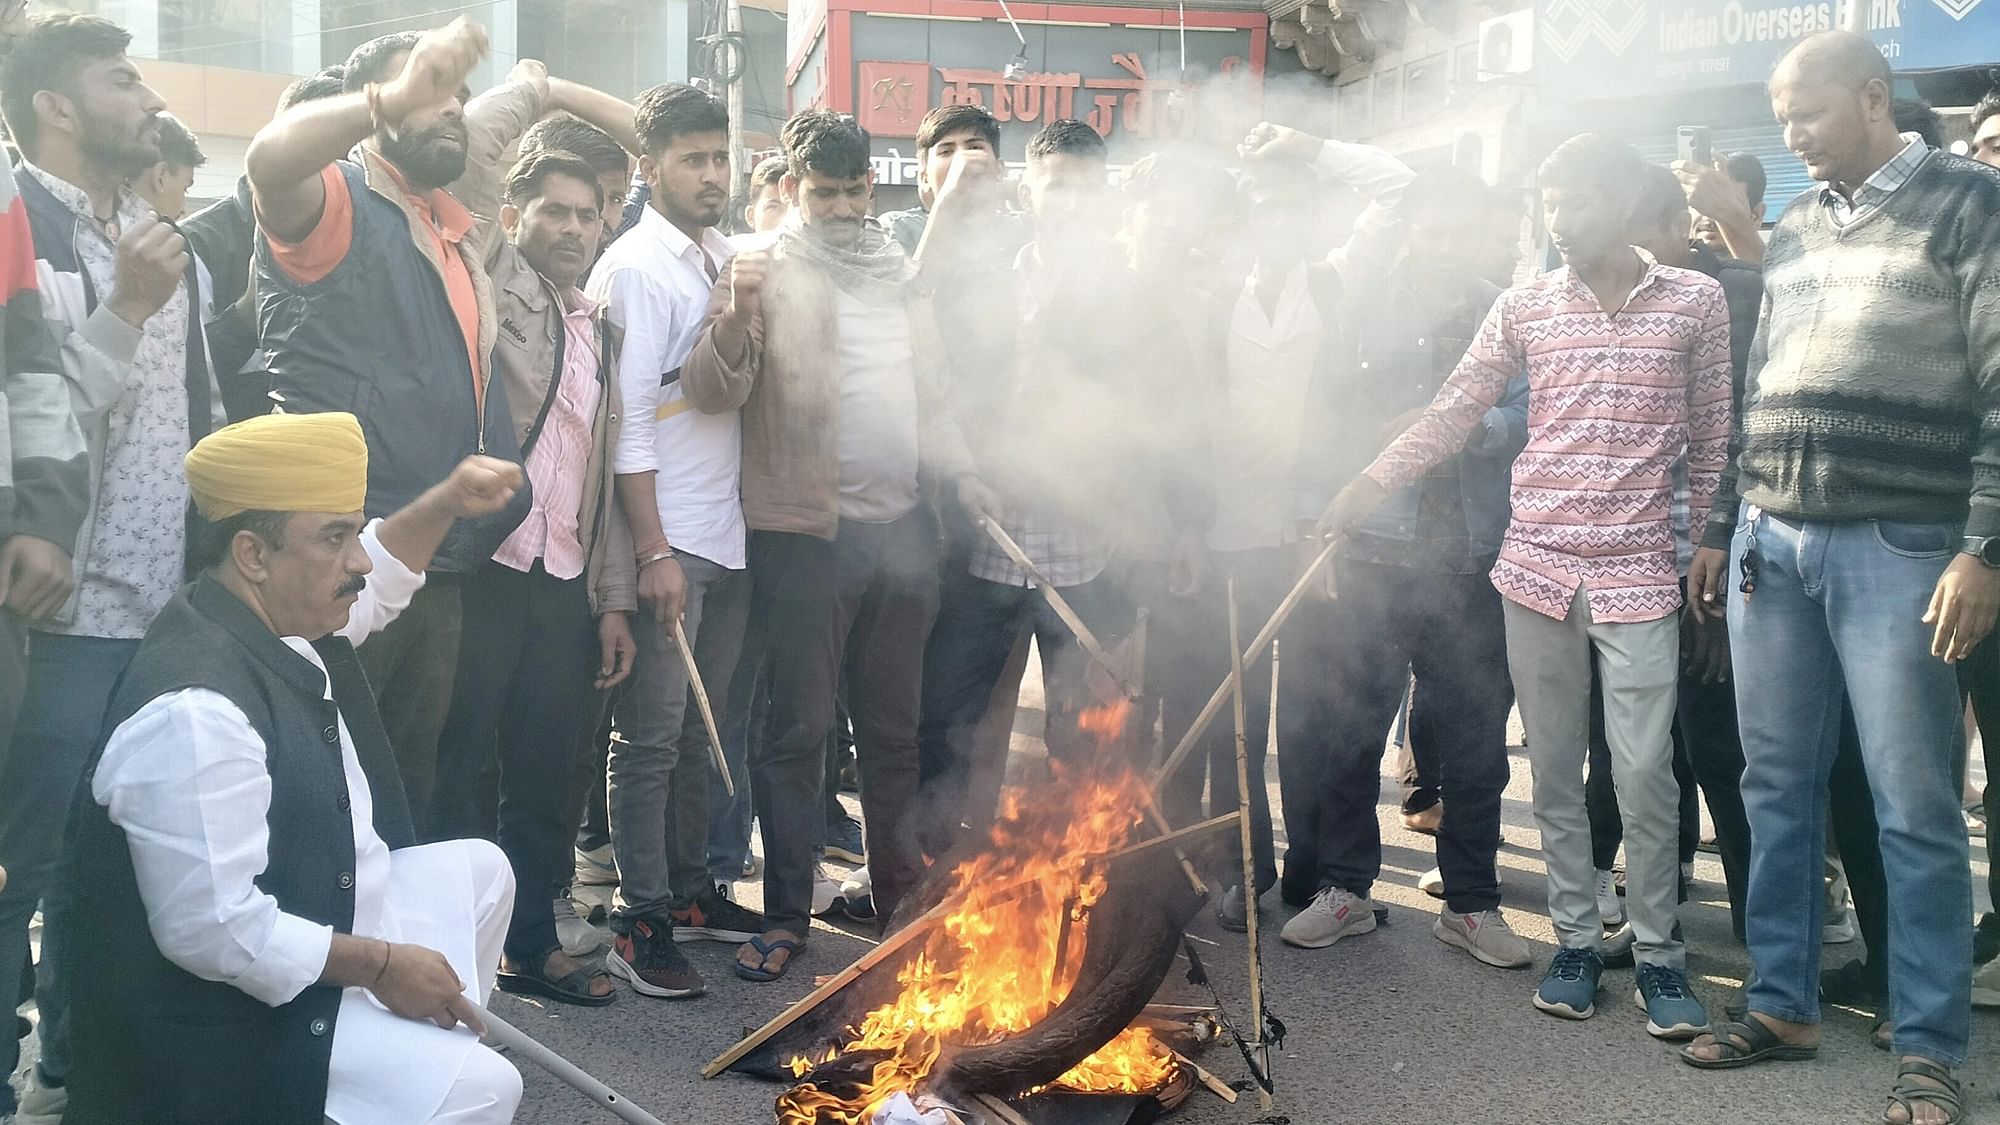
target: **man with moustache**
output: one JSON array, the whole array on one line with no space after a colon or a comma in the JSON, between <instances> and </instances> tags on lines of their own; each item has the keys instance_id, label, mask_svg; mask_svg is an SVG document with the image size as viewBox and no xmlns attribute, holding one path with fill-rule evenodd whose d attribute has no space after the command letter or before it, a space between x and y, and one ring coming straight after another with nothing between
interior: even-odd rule
<instances>
[{"instance_id":1,"label":"man with moustache","mask_svg":"<svg viewBox=\"0 0 2000 1125\"><path fill-rule=\"evenodd\" d=\"M388 519L364 520L369 452L352 414L265 415L219 430L187 454L184 474L201 517L194 549L204 570L163 609L122 678L78 808L73 844L82 907L65 953L92 971L78 979L71 1125L204 1125L211 1122L500 1125L511 1120L521 1094L520 1074L477 1040L514 886L502 855L484 840L415 846L393 758L354 649L407 605L432 554L456 520L499 509L523 481L520 466L475 455Z\"/></svg>"},{"instance_id":2,"label":"man with moustache","mask_svg":"<svg viewBox=\"0 0 2000 1125\"><path fill-rule=\"evenodd\" d=\"M901 248L868 214L872 186L868 137L851 116L813 109L792 117L780 134L789 167L782 186L793 211L770 250L741 253L724 268L710 299L708 322L682 370L687 402L716 417L742 416L742 516L749 529L752 629L764 631L762 659L770 694L767 737L753 750L753 790L766 844L766 923L739 951L734 970L744 979L773 982L786 974L807 940L815 846L822 804L825 740L843 670L856 737L868 855L878 916L888 918L923 870L915 820L918 774L916 734L924 642L937 607L942 538L936 508L940 493L978 512L991 511L991 493L980 484L936 378L942 360L935 319Z\"/></svg>"},{"instance_id":3,"label":"man with moustache","mask_svg":"<svg viewBox=\"0 0 2000 1125\"><path fill-rule=\"evenodd\" d=\"M708 735L674 636L676 623L685 634L712 705L723 706L741 652L749 603L741 481L742 443L736 409L697 410L682 374L696 343L716 276L736 251L720 231L730 180L727 112L718 98L689 86L668 83L640 95L636 120L647 199L643 213L593 270L590 291L622 338L623 426L614 459L620 505L631 527L641 612L636 615L634 682L617 707L623 740L612 744L607 773L610 836L620 882L611 918L616 944L607 964L642 996L687 999L706 990L701 978L674 945L677 940L749 941L765 930L763 917L723 899L705 873L711 797Z\"/></svg>"},{"instance_id":4,"label":"man with moustache","mask_svg":"<svg viewBox=\"0 0 2000 1125\"><path fill-rule=\"evenodd\" d=\"M288 411L353 410L371 445L370 514L392 512L438 481L463 456L478 452L519 463L521 455L505 381L488 378L498 325L492 285L480 260L472 215L444 189L464 172L469 138L463 116L466 76L486 52L485 31L462 18L433 31L385 36L358 47L344 67L345 95L295 106L259 132L245 158L262 240L258 250L260 333L269 356L273 393ZM431 562L431 578L398 621L370 644L366 662L400 766L420 838L426 836L439 735L446 718L460 645L462 577L486 562L528 513L531 488L524 488L504 510L456 525Z\"/></svg>"},{"instance_id":5,"label":"man with moustache","mask_svg":"<svg viewBox=\"0 0 2000 1125\"><path fill-rule=\"evenodd\" d=\"M1889 1014L1898 1073L1882 1120L1947 1125L1971 1114L1954 1071L1967 1058L1972 957L1968 847L1959 808L1961 707L1954 669L1991 632L2000 596L2000 287L1991 266L2000 245L2000 173L1896 130L1890 68L1870 39L1847 31L1810 37L1781 60L1768 89L1788 145L1823 188L1799 196L1778 220L1766 258L1764 310L1749 362L1732 476L1727 476L1688 576L1691 601L1729 622L1745 768L1741 786L1752 835L1746 930L1754 971L1746 1015L1683 1053L1692 1066L1715 1068L1813 1056L1819 1047L1822 833L1839 716L1829 706L1846 688L1873 797L1889 894Z\"/></svg>"},{"instance_id":6,"label":"man with moustache","mask_svg":"<svg viewBox=\"0 0 2000 1125\"><path fill-rule=\"evenodd\" d=\"M13 878L0 899L0 1011L12 1012L27 951L29 918L44 895L46 932L59 937L69 924L70 880L61 877L58 860L70 805L115 684L149 624L183 580L187 493L177 461L211 426L218 397L202 345L192 261L184 240L125 185L161 159L157 120L165 105L126 56L130 34L102 18L60 13L39 17L0 70L0 106L26 160L15 177L36 248L35 274L45 320L61 348L70 401L87 441L91 510L73 539L9 543L14 565L44 576L34 600L24 700L0 792L0 862ZM67 974L45 944L39 992L44 1056L29 1080L28 1110L59 1114L66 1058ZM0 1064L11 1072L18 1050L13 1035L0 1036ZM0 1092L0 1114L13 1110L12 1092Z\"/></svg>"}]
</instances>

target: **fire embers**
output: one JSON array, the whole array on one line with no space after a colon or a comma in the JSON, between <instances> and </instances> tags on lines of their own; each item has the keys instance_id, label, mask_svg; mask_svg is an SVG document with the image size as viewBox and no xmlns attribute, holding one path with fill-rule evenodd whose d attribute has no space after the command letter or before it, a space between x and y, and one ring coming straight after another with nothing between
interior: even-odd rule
<instances>
[{"instance_id":1,"label":"fire embers","mask_svg":"<svg viewBox=\"0 0 2000 1125\"><path fill-rule=\"evenodd\" d=\"M790 1069L806 1080L779 1097L776 1114L782 1125L862 1125L896 1092L1017 1094L1044 1087L1091 1092L1154 1092L1175 1083L1180 1064L1148 1028L1129 1026L1170 967L1183 916L1162 904L1176 874L1156 863L1106 864L1102 858L1128 844L1142 821L1148 791L1142 778L1130 772L1081 773L1058 768L1053 781L1034 790L1008 790L989 848L957 863L939 900L954 903L939 925L917 940L922 950L898 971L896 995L850 1027L840 1048L819 1059L793 1058ZM1106 942L1091 945L1093 927L1107 929Z\"/></svg>"}]
</instances>

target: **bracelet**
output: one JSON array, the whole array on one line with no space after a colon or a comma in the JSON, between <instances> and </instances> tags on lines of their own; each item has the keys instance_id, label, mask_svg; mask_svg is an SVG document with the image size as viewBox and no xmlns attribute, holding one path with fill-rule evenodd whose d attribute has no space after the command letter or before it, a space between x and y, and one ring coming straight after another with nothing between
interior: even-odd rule
<instances>
[{"instance_id":1,"label":"bracelet","mask_svg":"<svg viewBox=\"0 0 2000 1125\"><path fill-rule=\"evenodd\" d=\"M669 546L658 551L636 557L636 568L641 569L655 562L677 557L675 551Z\"/></svg>"},{"instance_id":2,"label":"bracelet","mask_svg":"<svg viewBox=\"0 0 2000 1125\"><path fill-rule=\"evenodd\" d=\"M672 549L670 542L664 537L635 548L635 557L641 557L655 553L659 551Z\"/></svg>"},{"instance_id":3,"label":"bracelet","mask_svg":"<svg viewBox=\"0 0 2000 1125\"><path fill-rule=\"evenodd\" d=\"M382 944L384 949L384 956L380 967L368 987L372 989L378 985L386 973L393 951L393 946L385 940Z\"/></svg>"},{"instance_id":4,"label":"bracelet","mask_svg":"<svg viewBox=\"0 0 2000 1125\"><path fill-rule=\"evenodd\" d=\"M365 83L364 89L371 120L371 128L373 132L386 134L392 140L396 138L397 127L388 122L384 115L382 101L382 84L378 82Z\"/></svg>"}]
</instances>

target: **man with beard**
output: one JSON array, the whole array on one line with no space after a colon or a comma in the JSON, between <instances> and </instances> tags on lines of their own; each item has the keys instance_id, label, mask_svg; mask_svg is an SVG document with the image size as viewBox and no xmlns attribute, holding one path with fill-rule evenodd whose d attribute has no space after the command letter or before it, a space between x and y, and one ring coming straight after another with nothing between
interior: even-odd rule
<instances>
[{"instance_id":1,"label":"man with beard","mask_svg":"<svg viewBox=\"0 0 2000 1125\"><path fill-rule=\"evenodd\" d=\"M992 508L935 378L942 358L934 318L900 246L867 217L872 187L868 136L850 116L813 109L791 118L780 135L788 163L783 192L794 210L770 250L741 253L724 268L709 301L709 319L682 372L687 402L707 414L742 417L742 514L748 528L752 632L762 631L770 698L767 734L750 766L767 855L765 931L740 948L735 970L744 979L773 982L786 973L807 939L819 818L826 738L843 669L856 739L870 869L878 917L889 918L922 871L914 816L918 775L916 732L924 642L937 607L941 540L936 503L940 489L979 513Z\"/></svg>"},{"instance_id":2,"label":"man with beard","mask_svg":"<svg viewBox=\"0 0 2000 1125\"><path fill-rule=\"evenodd\" d=\"M464 456L479 452L517 462L522 458L504 381L487 377L498 325L491 284L479 258L472 215L442 187L463 175L467 157L464 80L487 50L484 30L462 18L441 29L382 37L358 47L345 66L346 95L296 106L259 132L245 159L263 242L258 249L261 338L270 360L273 391L289 411L354 410L370 445L370 515L392 512L438 481ZM420 838L426 837L438 739L449 705L461 634L463 576L486 562L528 513L530 487L499 513L457 525L431 562L431 577L403 615L370 645L365 662L398 758Z\"/></svg>"},{"instance_id":3,"label":"man with beard","mask_svg":"<svg viewBox=\"0 0 2000 1125\"><path fill-rule=\"evenodd\" d=\"M0 901L0 1011L12 1012L28 944L28 920L46 892L45 931L59 938L69 923L69 880L60 877L58 858L72 799L116 681L150 623L183 580L187 492L176 468L181 456L210 428L217 396L203 351L190 255L182 238L124 185L160 160L157 119L165 105L126 56L129 33L101 18L60 13L40 18L0 71L0 105L27 161L15 176L37 248L36 276L46 320L61 345L72 405L87 439L93 509L75 539L15 546L46 569L65 554L61 587L35 604L24 700L0 793L0 862L13 876ZM29 1110L59 1113L66 1052L66 975L45 944L39 992L43 1043L42 1065L30 1076ZM11 1071L17 1044L0 1035L0 1063Z\"/></svg>"},{"instance_id":4,"label":"man with beard","mask_svg":"<svg viewBox=\"0 0 2000 1125\"><path fill-rule=\"evenodd\" d=\"M716 275L735 250L717 229L727 205L730 179L727 112L718 98L689 86L668 83L640 95L636 120L647 199L645 211L594 270L590 290L622 337L624 425L614 459L618 492L639 567L634 684L619 704L618 720L624 739L612 745L608 763L609 829L620 881L612 915L615 949L607 964L645 997L684 998L699 995L706 986L674 945L677 940L747 941L764 932L764 918L722 899L705 874L711 796L708 736L673 631L683 630L713 705L726 701L743 642L749 600L740 476L742 446L736 409L708 412L694 410L681 373L696 342Z\"/></svg>"}]
</instances>

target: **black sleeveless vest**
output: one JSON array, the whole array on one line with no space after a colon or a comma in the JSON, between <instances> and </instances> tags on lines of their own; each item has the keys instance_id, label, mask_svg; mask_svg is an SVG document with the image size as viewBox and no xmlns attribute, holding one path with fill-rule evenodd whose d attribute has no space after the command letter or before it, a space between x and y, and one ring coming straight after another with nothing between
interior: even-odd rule
<instances>
[{"instance_id":1,"label":"black sleeveless vest","mask_svg":"<svg viewBox=\"0 0 2000 1125\"><path fill-rule=\"evenodd\" d=\"M68 845L76 864L78 910L67 950L75 966L68 1125L210 1125L224 1121L255 1121L263 1125L321 1125L340 989L316 984L275 1009L229 985L201 980L167 961L153 942L125 836L91 794L96 765L111 731L150 701L186 687L216 691L240 708L265 744L272 785L268 866L256 883L288 912L347 933L354 911L354 838L336 720L344 716L372 795L376 831L393 850L414 843L399 775L367 681L349 642L334 636L315 643L340 708L324 698L320 672L267 628L242 601L206 574L176 595L154 623L114 693L103 734L79 792Z\"/></svg>"}]
</instances>

